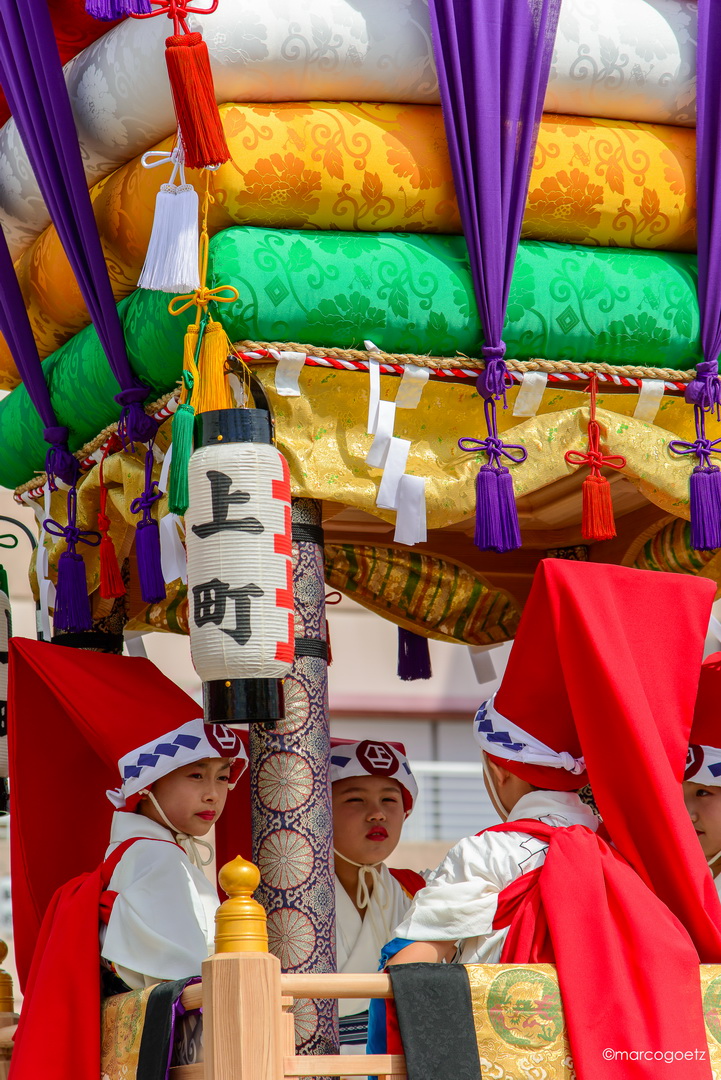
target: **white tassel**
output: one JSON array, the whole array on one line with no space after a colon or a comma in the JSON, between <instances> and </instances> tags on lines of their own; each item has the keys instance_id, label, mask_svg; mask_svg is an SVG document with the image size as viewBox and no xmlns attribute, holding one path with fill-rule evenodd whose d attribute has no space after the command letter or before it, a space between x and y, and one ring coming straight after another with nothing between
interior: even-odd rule
<instances>
[{"instance_id":1,"label":"white tassel","mask_svg":"<svg viewBox=\"0 0 721 1080\"><path fill-rule=\"evenodd\" d=\"M142 162L146 169L172 163L173 168L169 183L162 185L156 198L154 220L145 261L138 283L140 287L155 291L174 293L192 292L200 286L198 256L199 234L198 218L199 208L198 196L193 186L185 182L182 147L179 143L171 153L152 151L143 156Z\"/></svg>"},{"instance_id":2,"label":"white tassel","mask_svg":"<svg viewBox=\"0 0 721 1080\"><path fill-rule=\"evenodd\" d=\"M200 286L198 258L199 233L198 220L199 201L197 193L191 185L162 184L157 196L152 231L144 264L138 283L140 287L156 291L178 293L192 292Z\"/></svg>"}]
</instances>

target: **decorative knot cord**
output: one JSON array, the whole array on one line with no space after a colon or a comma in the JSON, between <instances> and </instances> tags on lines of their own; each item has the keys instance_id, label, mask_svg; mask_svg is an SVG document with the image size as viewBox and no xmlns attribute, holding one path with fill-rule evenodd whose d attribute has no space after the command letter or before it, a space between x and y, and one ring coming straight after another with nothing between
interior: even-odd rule
<instances>
[{"instance_id":1,"label":"decorative knot cord","mask_svg":"<svg viewBox=\"0 0 721 1080\"><path fill-rule=\"evenodd\" d=\"M504 342L500 342L497 346L483 346L481 352L482 357L485 362L485 366L478 376L476 382L478 392L485 399L499 400L502 396L504 410L507 406L506 394L507 372L507 367L504 359L506 351L506 346Z\"/></svg>"},{"instance_id":2,"label":"decorative knot cord","mask_svg":"<svg viewBox=\"0 0 721 1080\"><path fill-rule=\"evenodd\" d=\"M118 422L118 435L122 442L124 449L133 448L136 442L149 442L154 439L158 428L158 424L153 417L146 414L143 406L150 390L144 386L138 386L123 390L115 396L115 400L122 408L121 416Z\"/></svg>"},{"instance_id":3,"label":"decorative knot cord","mask_svg":"<svg viewBox=\"0 0 721 1080\"><path fill-rule=\"evenodd\" d=\"M690 477L691 544L695 550L712 551L721 547L721 469L712 462L712 454L721 453L721 438L709 440L705 431L705 408L697 403L694 407L696 438L693 442L674 440L669 443L669 451L680 456L696 455L698 462Z\"/></svg>"},{"instance_id":4,"label":"decorative knot cord","mask_svg":"<svg viewBox=\"0 0 721 1080\"><path fill-rule=\"evenodd\" d=\"M521 464L528 458L525 446L514 444L505 444L498 434L495 400L489 396L484 399L484 409L488 435L484 440L467 437L461 438L458 443L460 450L476 453L480 451L487 454L489 462L480 468L476 484L476 525L474 541L479 550L508 551L522 546L512 480L509 470L500 461L503 457L516 464Z\"/></svg>"},{"instance_id":5,"label":"decorative knot cord","mask_svg":"<svg viewBox=\"0 0 721 1080\"><path fill-rule=\"evenodd\" d=\"M81 632L91 629L92 623L84 561L76 549L78 543L84 543L90 546L98 546L101 538L98 532L78 528L76 520L77 510L77 494L74 485L67 493L67 526L52 519L46 519L42 526L50 535L65 538L66 550L62 552L58 561L57 583L54 616L55 629L73 632Z\"/></svg>"},{"instance_id":6,"label":"decorative knot cord","mask_svg":"<svg viewBox=\"0 0 721 1080\"><path fill-rule=\"evenodd\" d=\"M620 455L605 455L600 448L600 427L596 419L596 403L598 379L595 373L591 378L589 386L590 400L590 415L588 425L588 448L587 452L571 450L565 454L565 461L570 465L580 466L588 465L590 469L589 476L584 480L582 488L583 507L582 512L582 535L586 540L605 540L613 538L616 534L612 500L609 482L601 473L602 466L620 470L626 466L626 458Z\"/></svg>"},{"instance_id":7,"label":"decorative knot cord","mask_svg":"<svg viewBox=\"0 0 721 1080\"><path fill-rule=\"evenodd\" d=\"M158 482L152 479L153 460L152 443L145 454L145 485L142 494L131 502L131 514L143 514L136 528L136 553L142 598L147 603L157 603L165 598L166 592L161 563L160 543L158 522L152 517L152 507L162 496Z\"/></svg>"},{"instance_id":8,"label":"decorative knot cord","mask_svg":"<svg viewBox=\"0 0 721 1080\"><path fill-rule=\"evenodd\" d=\"M182 32L186 34L191 33L187 23L188 14L208 15L214 13L217 9L219 0L215 0L208 6L197 7L182 0L150 0L150 3L158 10L145 12L129 12L131 18L144 19L165 15L173 21L174 34L178 35Z\"/></svg>"},{"instance_id":9,"label":"decorative knot cord","mask_svg":"<svg viewBox=\"0 0 721 1080\"><path fill-rule=\"evenodd\" d=\"M46 455L45 468L51 492L57 490L56 477L71 487L76 483L79 473L79 462L69 450L67 443L69 432L68 428L60 425L43 428L43 437L50 445Z\"/></svg>"},{"instance_id":10,"label":"decorative knot cord","mask_svg":"<svg viewBox=\"0 0 721 1080\"><path fill-rule=\"evenodd\" d=\"M721 420L721 378L719 374L717 361L702 361L697 365L695 376L688 385L684 394L686 402L699 408L704 412L710 412L715 410L717 420Z\"/></svg>"}]
</instances>

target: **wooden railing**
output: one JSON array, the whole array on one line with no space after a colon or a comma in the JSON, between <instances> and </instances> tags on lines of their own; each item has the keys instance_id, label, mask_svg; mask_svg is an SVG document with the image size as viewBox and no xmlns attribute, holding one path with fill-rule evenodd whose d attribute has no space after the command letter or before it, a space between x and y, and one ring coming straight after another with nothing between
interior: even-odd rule
<instances>
[{"instance_id":1,"label":"wooden railing","mask_svg":"<svg viewBox=\"0 0 721 1080\"><path fill-rule=\"evenodd\" d=\"M171 1080L284 1080L291 1077L375 1075L388 1080L399 1080L407 1074L403 1057L392 1055L296 1055L293 1004L296 999L371 998L392 998L390 978L384 974L282 974L278 958L261 949L265 942L265 911L251 898L260 878L256 867L240 858L222 868L218 879L230 898L219 908L216 918L216 953L203 964L202 982L186 988L181 1000L186 1009L203 1008L203 1063L173 1067L170 1072Z\"/></svg>"}]
</instances>

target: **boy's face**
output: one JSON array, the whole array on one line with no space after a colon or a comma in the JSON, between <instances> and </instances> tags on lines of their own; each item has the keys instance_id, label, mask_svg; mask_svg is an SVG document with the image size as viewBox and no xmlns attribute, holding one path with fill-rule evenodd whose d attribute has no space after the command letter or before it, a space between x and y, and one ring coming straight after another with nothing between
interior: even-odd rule
<instances>
[{"instance_id":1,"label":"boy's face","mask_svg":"<svg viewBox=\"0 0 721 1080\"><path fill-rule=\"evenodd\" d=\"M332 784L334 846L343 855L357 863L371 865L382 861L389 856L398 844L405 815L400 783L387 777L371 776L359 776L341 779Z\"/></svg>"},{"instance_id":2,"label":"boy's face","mask_svg":"<svg viewBox=\"0 0 721 1080\"><path fill-rule=\"evenodd\" d=\"M229 759L208 758L179 768L156 781L152 786L152 792L168 818L178 830L197 837L206 835L220 816L224 808L229 788L230 764ZM165 825L150 800L145 797L140 804L140 812L160 824Z\"/></svg>"},{"instance_id":3,"label":"boy's face","mask_svg":"<svg viewBox=\"0 0 721 1080\"><path fill-rule=\"evenodd\" d=\"M684 799L699 839L704 855L709 859L721 852L721 787L713 786L703 786L691 780L683 782Z\"/></svg>"}]
</instances>

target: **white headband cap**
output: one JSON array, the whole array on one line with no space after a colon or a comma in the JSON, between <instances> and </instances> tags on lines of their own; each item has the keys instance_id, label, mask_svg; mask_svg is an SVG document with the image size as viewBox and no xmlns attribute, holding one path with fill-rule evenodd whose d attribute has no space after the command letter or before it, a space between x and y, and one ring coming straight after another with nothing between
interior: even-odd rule
<instances>
[{"instance_id":1,"label":"white headband cap","mask_svg":"<svg viewBox=\"0 0 721 1080\"><path fill-rule=\"evenodd\" d=\"M583 757L577 758L568 752L557 752L523 730L498 712L494 706L495 694L480 706L473 723L475 739L484 751L493 756L525 764L566 770L573 775L579 775L585 772L585 761Z\"/></svg>"},{"instance_id":2,"label":"white headband cap","mask_svg":"<svg viewBox=\"0 0 721 1080\"><path fill-rule=\"evenodd\" d=\"M721 787L721 749L697 744L689 746L684 776L684 780L693 781L701 786Z\"/></svg>"},{"instance_id":3,"label":"white headband cap","mask_svg":"<svg viewBox=\"0 0 721 1080\"><path fill-rule=\"evenodd\" d=\"M233 763L231 788L247 766L248 762L245 750L236 732L222 724L205 724L202 718L197 718L133 750L119 759L118 766L122 782L120 788L106 792L107 797L117 809L125 808L127 800L177 768L208 758L229 757Z\"/></svg>"},{"instance_id":4,"label":"white headband cap","mask_svg":"<svg viewBox=\"0 0 721 1080\"><path fill-rule=\"evenodd\" d=\"M411 810L418 794L418 788L407 758L403 751L385 742L366 740L357 743L341 744L331 747L330 772L331 783L348 777L369 775L386 777L398 781L404 793L404 806L407 812Z\"/></svg>"}]
</instances>

